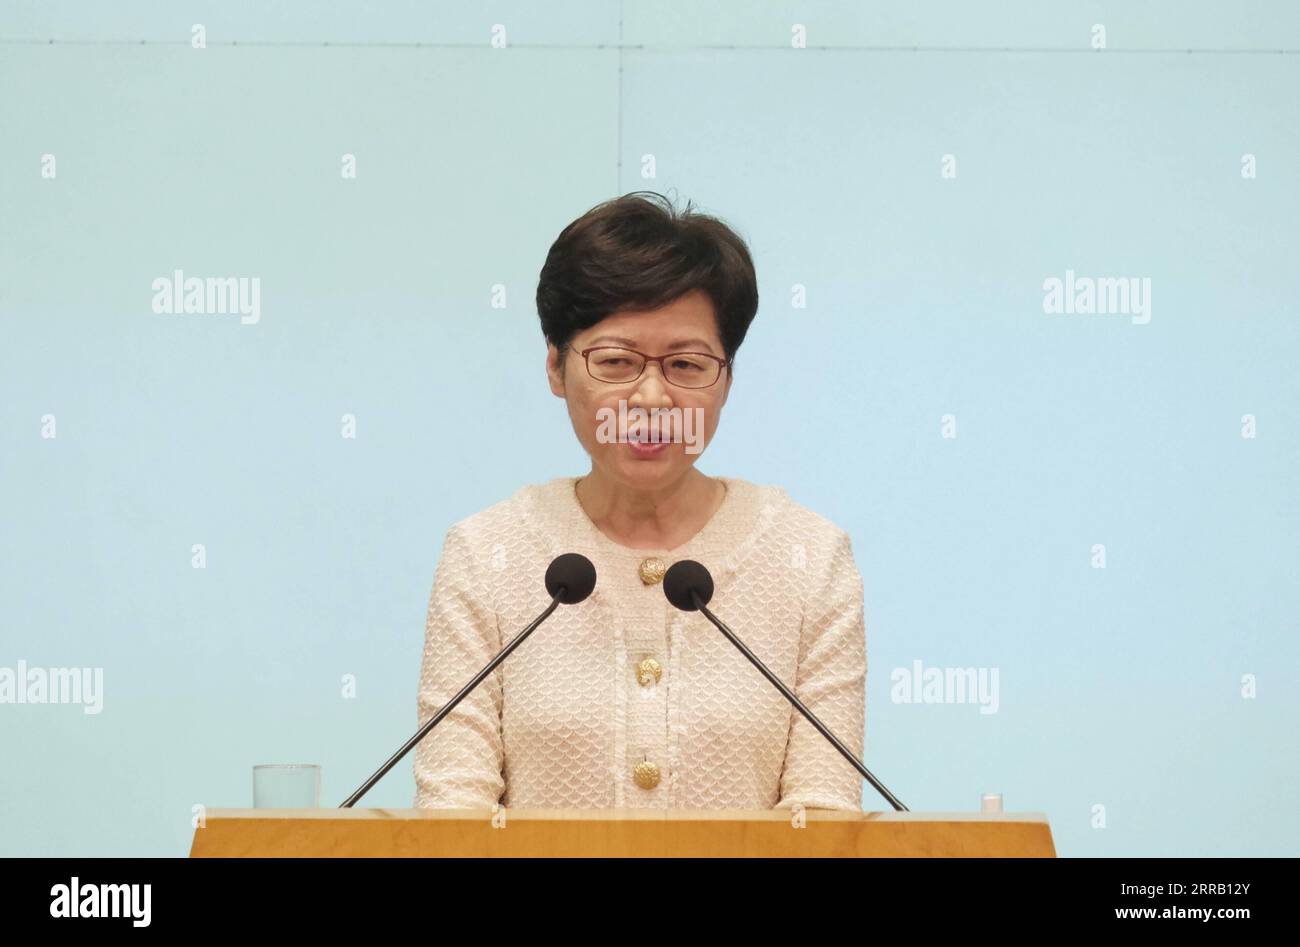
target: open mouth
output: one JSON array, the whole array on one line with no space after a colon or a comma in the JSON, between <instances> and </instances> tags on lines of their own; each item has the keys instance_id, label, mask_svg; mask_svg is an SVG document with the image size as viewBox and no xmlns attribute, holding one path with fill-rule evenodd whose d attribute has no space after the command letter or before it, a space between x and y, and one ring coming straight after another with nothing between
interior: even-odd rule
<instances>
[{"instance_id":1,"label":"open mouth","mask_svg":"<svg viewBox=\"0 0 1300 947\"><path fill-rule=\"evenodd\" d=\"M666 452L668 445L667 440L655 442L649 432L630 432L627 437L627 443L629 448L636 457L649 457L658 456Z\"/></svg>"},{"instance_id":2,"label":"open mouth","mask_svg":"<svg viewBox=\"0 0 1300 947\"><path fill-rule=\"evenodd\" d=\"M627 435L628 443L643 445L662 445L670 442L671 437L669 432L662 430L653 431L642 429L629 431Z\"/></svg>"}]
</instances>

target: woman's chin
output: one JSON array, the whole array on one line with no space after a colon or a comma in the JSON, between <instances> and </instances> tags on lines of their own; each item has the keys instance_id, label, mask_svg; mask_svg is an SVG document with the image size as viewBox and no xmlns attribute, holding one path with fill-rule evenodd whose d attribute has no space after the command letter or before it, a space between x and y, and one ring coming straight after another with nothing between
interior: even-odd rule
<instances>
[{"instance_id":1,"label":"woman's chin","mask_svg":"<svg viewBox=\"0 0 1300 947\"><path fill-rule=\"evenodd\" d=\"M629 483L647 485L671 480L681 473L681 469L687 461L678 445L668 444L660 445L654 450L645 451L628 444L616 445L613 459L615 467Z\"/></svg>"}]
</instances>

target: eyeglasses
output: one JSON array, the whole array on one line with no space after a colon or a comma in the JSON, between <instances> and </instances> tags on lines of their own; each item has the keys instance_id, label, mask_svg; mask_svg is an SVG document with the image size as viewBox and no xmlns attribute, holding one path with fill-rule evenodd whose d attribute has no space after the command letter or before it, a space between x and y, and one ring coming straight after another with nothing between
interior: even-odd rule
<instances>
[{"instance_id":1,"label":"eyeglasses","mask_svg":"<svg viewBox=\"0 0 1300 947\"><path fill-rule=\"evenodd\" d=\"M692 352L678 352L655 357L624 347L603 346L585 349L578 353L584 358L589 375L599 381L615 384L626 384L636 381L643 373L648 362L658 362L664 379L675 386L691 389L708 388L717 382L724 367L729 366L729 360L708 353Z\"/></svg>"}]
</instances>

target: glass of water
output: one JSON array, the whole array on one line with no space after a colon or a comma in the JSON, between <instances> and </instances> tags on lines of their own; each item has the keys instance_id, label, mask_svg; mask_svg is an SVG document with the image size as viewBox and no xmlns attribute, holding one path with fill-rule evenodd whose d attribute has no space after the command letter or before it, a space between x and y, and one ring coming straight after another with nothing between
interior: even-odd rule
<instances>
[{"instance_id":1,"label":"glass of water","mask_svg":"<svg viewBox=\"0 0 1300 947\"><path fill-rule=\"evenodd\" d=\"M320 806L321 784L321 767L316 764L262 764L253 766L253 804L255 808L316 808Z\"/></svg>"}]
</instances>

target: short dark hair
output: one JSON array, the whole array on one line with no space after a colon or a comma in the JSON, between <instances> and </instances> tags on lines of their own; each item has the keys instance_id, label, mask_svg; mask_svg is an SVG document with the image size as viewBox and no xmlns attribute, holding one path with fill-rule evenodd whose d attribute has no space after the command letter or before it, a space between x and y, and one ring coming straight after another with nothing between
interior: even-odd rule
<instances>
[{"instance_id":1,"label":"short dark hair","mask_svg":"<svg viewBox=\"0 0 1300 947\"><path fill-rule=\"evenodd\" d=\"M659 308L698 288L712 301L726 358L733 359L757 311L758 299L755 270L744 240L719 219L693 210L690 201L680 213L666 196L652 191L638 191L601 203L565 227L551 247L540 273L536 302L543 333L563 358L575 334L622 310Z\"/></svg>"}]
</instances>

